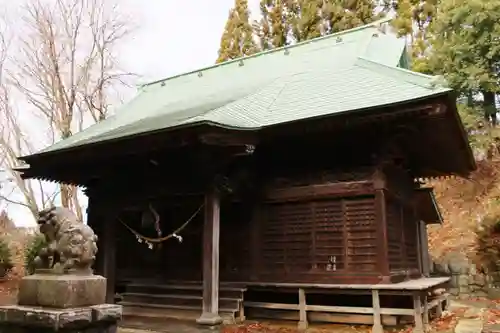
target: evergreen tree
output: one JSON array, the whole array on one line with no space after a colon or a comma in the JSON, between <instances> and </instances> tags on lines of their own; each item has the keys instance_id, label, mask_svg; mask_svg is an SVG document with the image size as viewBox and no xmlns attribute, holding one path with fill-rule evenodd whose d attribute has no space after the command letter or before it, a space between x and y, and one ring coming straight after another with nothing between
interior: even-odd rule
<instances>
[{"instance_id":1,"label":"evergreen tree","mask_svg":"<svg viewBox=\"0 0 500 333\"><path fill-rule=\"evenodd\" d=\"M238 58L244 56L250 55L259 51L253 38L253 29L249 19L248 0L235 0L235 7L230 11L220 43L219 55L216 61L218 63L229 60Z\"/></svg>"},{"instance_id":2,"label":"evergreen tree","mask_svg":"<svg viewBox=\"0 0 500 333\"><path fill-rule=\"evenodd\" d=\"M291 10L289 6L290 2L285 0L261 0L260 5L260 9L261 19L254 23L254 28L260 41L261 50L267 50L288 45L290 41L289 36L291 25Z\"/></svg>"},{"instance_id":3,"label":"evergreen tree","mask_svg":"<svg viewBox=\"0 0 500 333\"><path fill-rule=\"evenodd\" d=\"M321 11L323 6L323 0L295 0L290 2L290 17L291 33L295 42L303 41L318 37L322 35L324 31L323 20L321 15Z\"/></svg>"},{"instance_id":4,"label":"evergreen tree","mask_svg":"<svg viewBox=\"0 0 500 333\"><path fill-rule=\"evenodd\" d=\"M428 61L429 65L434 72L441 74L445 77L448 84L459 92L469 97L469 105L474 92L480 93L483 97L482 109L484 118L492 124L496 126L496 116L497 110L495 101L496 95L500 90L500 0L443 0L439 5L435 19L431 27L432 33L431 45L432 49Z\"/></svg>"},{"instance_id":5,"label":"evergreen tree","mask_svg":"<svg viewBox=\"0 0 500 333\"><path fill-rule=\"evenodd\" d=\"M424 73L431 74L431 70L428 65L427 59L427 55L430 44L429 45L430 34L429 29L432 23L436 13L437 4L438 0L394 0L383 2L384 11L395 10L396 16L392 23L399 36L406 36L412 61L411 66L413 70Z\"/></svg>"},{"instance_id":6,"label":"evergreen tree","mask_svg":"<svg viewBox=\"0 0 500 333\"><path fill-rule=\"evenodd\" d=\"M261 42L262 49L269 49L307 40L329 34L356 27L373 21L379 17L375 12L375 4L373 0L345 0L341 1L335 0L261 0L261 13L262 17L260 21L256 22L256 30Z\"/></svg>"},{"instance_id":7,"label":"evergreen tree","mask_svg":"<svg viewBox=\"0 0 500 333\"><path fill-rule=\"evenodd\" d=\"M380 17L380 15L375 14L375 10L376 4L374 0L345 0L341 1L333 0L325 0L322 9L322 15L324 22L325 29L324 33L329 34L353 28L372 22Z\"/></svg>"}]
</instances>

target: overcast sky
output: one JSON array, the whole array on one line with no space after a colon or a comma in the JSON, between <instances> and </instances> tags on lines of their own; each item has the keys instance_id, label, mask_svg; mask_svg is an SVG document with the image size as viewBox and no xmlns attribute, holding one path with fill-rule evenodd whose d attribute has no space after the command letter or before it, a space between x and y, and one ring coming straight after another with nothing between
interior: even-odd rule
<instances>
[{"instance_id":1,"label":"overcast sky","mask_svg":"<svg viewBox=\"0 0 500 333\"><path fill-rule=\"evenodd\" d=\"M234 5L234 0L194 0L190 1L158 0L119 0L127 3L127 9L136 14L140 27L133 41L126 46L124 51L126 55L123 60L128 67L148 77L157 79L213 64L216 58L220 39L229 10ZM250 7L256 14L258 9L258 0L249 0Z\"/></svg>"},{"instance_id":2,"label":"overcast sky","mask_svg":"<svg viewBox=\"0 0 500 333\"><path fill-rule=\"evenodd\" d=\"M139 74L147 81L163 78L205 66L213 64L216 58L220 39L229 11L234 4L234 0L193 0L189 1L167 0L119 0L118 2L124 11L132 15L137 26L130 41L121 47L120 60L122 67L128 71ZM33 226L35 222L27 210L18 206L10 205L6 209L18 226ZM12 18L21 3L14 1L0 0L0 7L4 10L9 9ZM254 13L258 13L258 0L249 0L250 8Z\"/></svg>"}]
</instances>

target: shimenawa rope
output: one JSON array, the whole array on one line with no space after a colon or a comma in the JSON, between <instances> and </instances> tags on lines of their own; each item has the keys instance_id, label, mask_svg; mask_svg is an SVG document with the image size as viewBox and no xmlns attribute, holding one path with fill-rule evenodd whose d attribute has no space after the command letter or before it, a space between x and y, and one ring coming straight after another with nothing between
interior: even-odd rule
<instances>
[{"instance_id":1,"label":"shimenawa rope","mask_svg":"<svg viewBox=\"0 0 500 333\"><path fill-rule=\"evenodd\" d=\"M189 219L172 233L164 237L158 238L153 238L147 237L141 234L129 226L124 222L120 219L118 219L122 225L123 225L139 239L146 242L147 243L161 243L173 237L175 237L181 241L182 241L182 238L178 235L197 215L200 212L204 205L204 203L202 203L199 207Z\"/></svg>"}]
</instances>

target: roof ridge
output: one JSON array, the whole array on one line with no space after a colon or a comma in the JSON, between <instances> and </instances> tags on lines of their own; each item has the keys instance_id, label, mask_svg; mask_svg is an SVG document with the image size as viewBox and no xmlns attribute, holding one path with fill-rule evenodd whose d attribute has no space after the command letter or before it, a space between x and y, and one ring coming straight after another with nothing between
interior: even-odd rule
<instances>
[{"instance_id":1,"label":"roof ridge","mask_svg":"<svg viewBox=\"0 0 500 333\"><path fill-rule=\"evenodd\" d=\"M290 49L322 40L329 39L335 37L362 30L379 26L392 20L392 18L388 18L386 17L361 26L341 31L331 34L311 39L294 44L280 47L269 50L262 51L251 55L245 56L230 60L220 63L207 66L193 70L178 74L165 78L142 84L139 84L139 88L141 88L184 76L211 69L228 65L239 61L258 57L264 55Z\"/></svg>"},{"instance_id":2,"label":"roof ridge","mask_svg":"<svg viewBox=\"0 0 500 333\"><path fill-rule=\"evenodd\" d=\"M355 63L355 66L368 67L372 69L377 69L374 67L384 68L393 71L406 74L408 78L413 76L414 80L405 80L414 85L429 89L433 89L437 85L439 85L438 81L439 77L425 74L398 67L385 64L366 58L362 56L358 56Z\"/></svg>"}]
</instances>

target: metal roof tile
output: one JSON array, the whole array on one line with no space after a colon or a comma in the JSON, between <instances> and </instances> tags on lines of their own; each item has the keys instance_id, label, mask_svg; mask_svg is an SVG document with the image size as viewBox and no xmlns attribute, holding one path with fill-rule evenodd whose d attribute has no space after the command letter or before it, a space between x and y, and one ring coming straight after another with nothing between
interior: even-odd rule
<instances>
[{"instance_id":1,"label":"metal roof tile","mask_svg":"<svg viewBox=\"0 0 500 333\"><path fill-rule=\"evenodd\" d=\"M154 131L202 122L209 122L228 127L244 129L259 128L286 122L396 103L445 92L445 88L433 86L433 78L396 67L404 50L404 42L391 35L383 35L373 24L349 31L319 38L293 46L270 51L202 69L142 86L137 96L113 116L45 149L41 153L57 150Z\"/></svg>"}]
</instances>

